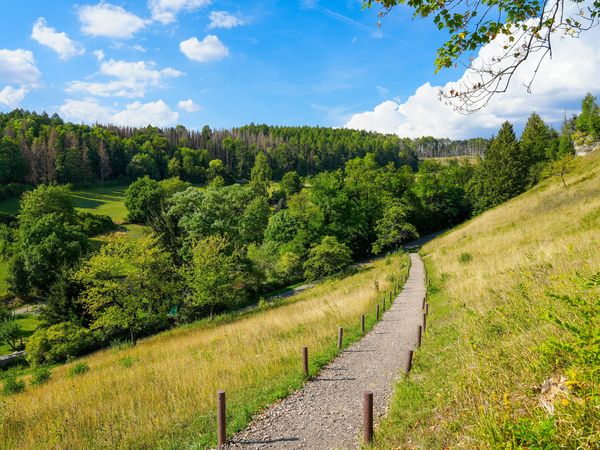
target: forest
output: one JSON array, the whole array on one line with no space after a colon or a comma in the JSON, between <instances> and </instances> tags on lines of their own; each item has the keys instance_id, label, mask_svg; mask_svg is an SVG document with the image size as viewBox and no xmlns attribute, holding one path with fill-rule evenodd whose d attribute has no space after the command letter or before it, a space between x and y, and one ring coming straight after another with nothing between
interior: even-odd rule
<instances>
[{"instance_id":1,"label":"forest","mask_svg":"<svg viewBox=\"0 0 600 450\"><path fill-rule=\"evenodd\" d=\"M415 169L418 157L476 155L482 155L489 141L482 139L455 141L430 138L402 139L397 136L353 130L313 127L279 127L263 125L250 125L230 130L212 130L206 125L199 131L189 130L181 126L165 129L149 127L139 129L113 126L91 126L66 123L57 115L38 114L20 110L0 114L0 157L3 163L0 167L0 183L4 185L0 198L10 196L19 187L15 184L35 185L54 182L84 184L127 179L133 180L145 175L157 180L175 176L194 183L204 183L210 180L216 170L228 182L248 179L257 153L262 150L267 156L275 179L280 179L286 172L295 171L302 176L310 176L321 172L342 169L347 161L373 152L380 166L392 162L397 166L409 165ZM221 160L221 166L211 165L211 161Z\"/></svg>"},{"instance_id":2,"label":"forest","mask_svg":"<svg viewBox=\"0 0 600 450\"><path fill-rule=\"evenodd\" d=\"M583 101L581 114L566 121L558 132L533 112L519 139L508 121L486 145L483 157L445 160L419 159L415 149L416 141L351 130L249 126L229 132L213 132L207 127L197 134L182 127L166 130L151 128L140 130L68 124L58 118L15 111L1 115L0 180L6 196L23 193L18 216L0 216L0 255L9 262L10 297L42 301L42 326L26 342L27 358L31 364L56 363L123 340L132 342L158 331L254 303L272 291L306 280L314 280L352 269L352 263L396 249L406 241L453 226L522 193L546 176L567 174L575 153L575 140L600 135L600 113L596 99L590 94ZM76 211L69 196L71 183L99 183L121 178L133 179L124 198L130 221L147 226L151 233L139 240L114 238L99 246L89 238L112 229L111 218ZM18 325L0 308L0 339L16 349L20 346Z\"/></svg>"}]
</instances>

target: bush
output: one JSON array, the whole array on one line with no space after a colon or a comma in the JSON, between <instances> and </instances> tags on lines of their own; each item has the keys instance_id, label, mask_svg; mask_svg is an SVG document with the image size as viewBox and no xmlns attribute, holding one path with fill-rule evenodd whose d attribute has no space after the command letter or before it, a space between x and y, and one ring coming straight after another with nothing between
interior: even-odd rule
<instances>
[{"instance_id":1,"label":"bush","mask_svg":"<svg viewBox=\"0 0 600 450\"><path fill-rule=\"evenodd\" d=\"M129 356L121 359L121 364L126 368L130 368L136 361L136 359L130 356Z\"/></svg>"},{"instance_id":2,"label":"bush","mask_svg":"<svg viewBox=\"0 0 600 450\"><path fill-rule=\"evenodd\" d=\"M3 387L2 392L5 396L11 395L23 392L25 389L25 381L15 378L17 377L13 375L5 378Z\"/></svg>"},{"instance_id":3,"label":"bush","mask_svg":"<svg viewBox=\"0 0 600 450\"><path fill-rule=\"evenodd\" d=\"M469 262L473 259L471 254L467 252L464 252L460 254L458 259L461 264L464 264Z\"/></svg>"},{"instance_id":4,"label":"bush","mask_svg":"<svg viewBox=\"0 0 600 450\"><path fill-rule=\"evenodd\" d=\"M49 368L41 367L33 372L32 377L30 383L33 386L39 386L48 382L51 378L51 372Z\"/></svg>"},{"instance_id":5,"label":"bush","mask_svg":"<svg viewBox=\"0 0 600 450\"><path fill-rule=\"evenodd\" d=\"M92 349L95 343L93 335L89 330L71 322L63 322L44 329L39 329L30 337L26 345L27 359L30 363L35 365L39 364L65 362L68 358L79 356Z\"/></svg>"},{"instance_id":6,"label":"bush","mask_svg":"<svg viewBox=\"0 0 600 450\"><path fill-rule=\"evenodd\" d=\"M304 270L305 276L308 280L312 280L336 273L347 267L352 263L351 252L347 245L338 242L336 238L331 236L326 236L322 239L321 243L310 249L308 258L304 264Z\"/></svg>"},{"instance_id":7,"label":"bush","mask_svg":"<svg viewBox=\"0 0 600 450\"><path fill-rule=\"evenodd\" d=\"M85 362L79 362L69 369L68 374L71 377L73 377L85 374L85 373L89 372L90 368Z\"/></svg>"},{"instance_id":8,"label":"bush","mask_svg":"<svg viewBox=\"0 0 600 450\"><path fill-rule=\"evenodd\" d=\"M93 236L105 233L115 229L116 227L110 216L104 215L99 215L87 212L77 212L77 217L84 233L88 236Z\"/></svg>"}]
</instances>

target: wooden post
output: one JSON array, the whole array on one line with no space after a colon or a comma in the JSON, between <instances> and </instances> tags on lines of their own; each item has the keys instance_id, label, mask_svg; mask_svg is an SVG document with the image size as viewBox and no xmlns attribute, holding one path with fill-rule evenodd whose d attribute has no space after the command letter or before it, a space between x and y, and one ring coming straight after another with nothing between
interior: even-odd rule
<instances>
[{"instance_id":1,"label":"wooden post","mask_svg":"<svg viewBox=\"0 0 600 450\"><path fill-rule=\"evenodd\" d=\"M380 311L380 307L378 303L376 306L376 320L379 320Z\"/></svg>"},{"instance_id":2,"label":"wooden post","mask_svg":"<svg viewBox=\"0 0 600 450\"><path fill-rule=\"evenodd\" d=\"M423 326L419 325L418 330L418 343L417 347L419 348L421 346L422 340L422 327Z\"/></svg>"},{"instance_id":3,"label":"wooden post","mask_svg":"<svg viewBox=\"0 0 600 450\"><path fill-rule=\"evenodd\" d=\"M382 309L385 313L386 309L386 298L384 295L382 303Z\"/></svg>"},{"instance_id":4,"label":"wooden post","mask_svg":"<svg viewBox=\"0 0 600 450\"><path fill-rule=\"evenodd\" d=\"M425 314L428 315L428 303L426 303L425 306Z\"/></svg>"},{"instance_id":5,"label":"wooden post","mask_svg":"<svg viewBox=\"0 0 600 450\"><path fill-rule=\"evenodd\" d=\"M308 354L308 347L304 347L302 348L303 362L303 369L305 377L307 377L308 379L309 373Z\"/></svg>"},{"instance_id":6,"label":"wooden post","mask_svg":"<svg viewBox=\"0 0 600 450\"><path fill-rule=\"evenodd\" d=\"M363 314L361 318L361 328L363 335L365 332L365 315Z\"/></svg>"},{"instance_id":7,"label":"wooden post","mask_svg":"<svg viewBox=\"0 0 600 450\"><path fill-rule=\"evenodd\" d=\"M423 333L426 333L426 319L427 315L425 314L423 314L423 326L422 324L423 329Z\"/></svg>"},{"instance_id":8,"label":"wooden post","mask_svg":"<svg viewBox=\"0 0 600 450\"><path fill-rule=\"evenodd\" d=\"M372 443L373 439L373 391L363 391L363 412L364 434L364 442L368 444Z\"/></svg>"},{"instance_id":9,"label":"wooden post","mask_svg":"<svg viewBox=\"0 0 600 450\"><path fill-rule=\"evenodd\" d=\"M342 349L343 343L343 328L341 327L339 327L338 334L338 348L341 349Z\"/></svg>"},{"instance_id":10,"label":"wooden post","mask_svg":"<svg viewBox=\"0 0 600 450\"><path fill-rule=\"evenodd\" d=\"M390 306L393 302L393 298L391 290L389 293L389 300Z\"/></svg>"},{"instance_id":11,"label":"wooden post","mask_svg":"<svg viewBox=\"0 0 600 450\"><path fill-rule=\"evenodd\" d=\"M219 389L217 397L217 411L218 433L218 449L222 448L226 443L226 402L225 391Z\"/></svg>"},{"instance_id":12,"label":"wooden post","mask_svg":"<svg viewBox=\"0 0 600 450\"><path fill-rule=\"evenodd\" d=\"M408 375L412 367L413 355L413 351L411 350L408 351L406 366L405 367L405 374L407 374Z\"/></svg>"}]
</instances>

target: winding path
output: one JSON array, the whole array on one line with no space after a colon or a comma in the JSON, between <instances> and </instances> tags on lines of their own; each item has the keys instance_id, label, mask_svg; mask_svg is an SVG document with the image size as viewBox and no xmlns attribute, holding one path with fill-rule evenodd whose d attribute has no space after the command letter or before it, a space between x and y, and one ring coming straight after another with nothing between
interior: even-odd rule
<instances>
[{"instance_id":1,"label":"winding path","mask_svg":"<svg viewBox=\"0 0 600 450\"><path fill-rule=\"evenodd\" d=\"M423 319L422 304L425 293L425 273L422 261L417 253L411 253L411 269L404 287L389 310L384 314L382 319L365 337L348 348L301 389L285 399L273 405L255 419L247 429L233 436L226 448L263 449L267 448L322 449L346 449L358 447L362 426L362 394L364 390L372 390L374 394L374 414L377 419L385 414L396 381L400 376L407 362L407 351L416 347L418 328Z\"/></svg>"}]
</instances>

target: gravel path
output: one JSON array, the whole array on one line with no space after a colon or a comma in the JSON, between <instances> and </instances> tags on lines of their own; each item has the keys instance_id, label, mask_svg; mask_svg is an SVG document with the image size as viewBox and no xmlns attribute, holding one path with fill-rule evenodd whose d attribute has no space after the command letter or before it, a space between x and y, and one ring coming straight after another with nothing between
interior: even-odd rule
<instances>
[{"instance_id":1,"label":"gravel path","mask_svg":"<svg viewBox=\"0 0 600 450\"><path fill-rule=\"evenodd\" d=\"M422 323L422 304L425 293L424 266L417 253L411 253L411 269L406 284L391 308L385 313L382 319L365 337L348 348L300 390L272 406L253 420L248 428L232 437L226 448L341 449L357 448L362 430L362 392L371 389L374 393L374 414L377 419L386 413L389 400L393 392L394 383L401 375L406 365L408 357L407 351L416 347L418 328Z\"/></svg>"}]
</instances>

